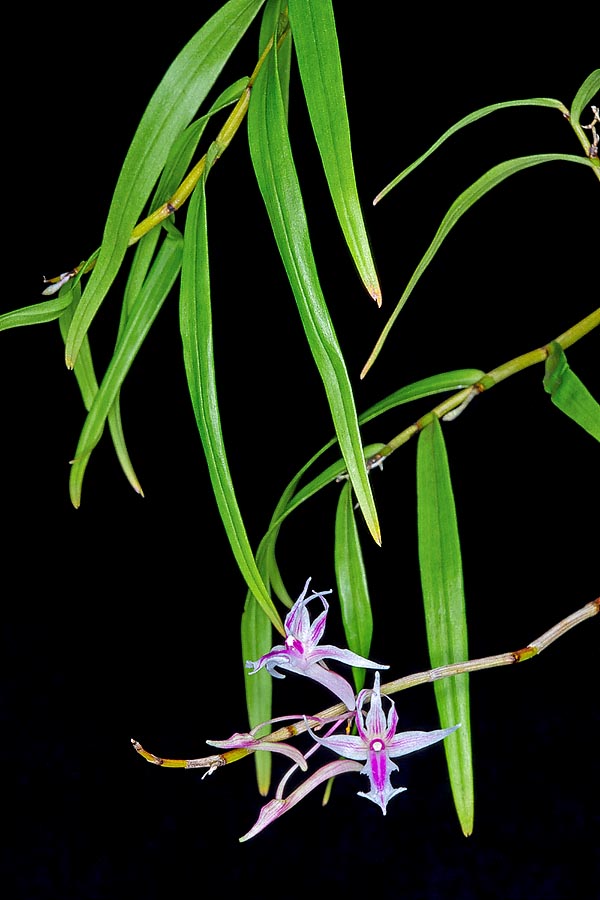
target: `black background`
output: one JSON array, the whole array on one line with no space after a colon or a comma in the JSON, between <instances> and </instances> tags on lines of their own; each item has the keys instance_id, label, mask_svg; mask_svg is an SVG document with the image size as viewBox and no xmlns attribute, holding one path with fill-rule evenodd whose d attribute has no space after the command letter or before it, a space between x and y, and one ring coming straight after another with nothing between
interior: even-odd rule
<instances>
[{"instance_id":1,"label":"black background","mask_svg":"<svg viewBox=\"0 0 600 900\"><path fill-rule=\"evenodd\" d=\"M238 622L246 593L215 508L183 376L175 294L160 314L122 392L127 443L146 494L142 500L126 485L106 436L91 459L78 512L68 502L68 466L84 416L73 375L66 370L57 323L4 333L1 338L3 517L2 724L5 896L29 900L194 897L240 891L251 898L277 893L293 897L325 889L408 898L594 899L598 894L598 621L584 623L532 662L471 676L476 799L475 832L464 839L455 817L440 747L403 760L396 782L409 788L382 814L357 796L364 779L347 775L324 810L316 793L253 841L237 843L261 808L249 761L202 780L201 773L149 767L131 748L131 736L162 756L203 756L206 738L223 738L246 726ZM584 168L557 162L520 173L483 199L450 234L396 323L381 356L363 383L357 375L451 201L477 177L503 159L539 152L580 153L572 131L556 110L502 111L463 131L374 209L371 198L459 117L490 103L543 95L569 103L594 64L591 35L555 21L525 23L517 10L476 20L424 7L409 19L391 17L385 3L358 17L354 4L335 3L358 182L383 288L384 306L379 312L358 281L331 210L295 77L290 124L320 276L362 410L397 387L439 371L468 366L489 369L552 339L595 309L598 285L597 182ZM76 265L99 244L114 183L141 114L170 62L219 4L207 3L170 21L126 9L85 23L52 9L15 12L16 62L5 60L5 216L2 312L38 301L43 279ZM598 595L598 449L595 441L551 406L536 366L497 387L445 429L460 522L472 657L517 649ZM283 487L331 433L328 410L261 205L242 130L211 176L208 197L217 376L229 460L252 545L256 548ZM383 530L383 548L363 540L375 614L372 658L390 661L393 678L428 667L416 559L414 445L411 441L372 477ZM333 523L337 494L332 488L292 518L281 533L280 566L290 592L297 594L310 574L316 587L333 587ZM436 728L432 689L424 686L397 697L401 728ZM568 351L570 365L599 398L598 336L591 334ZM91 330L100 372L117 324L119 294L114 290ZM387 441L430 407L427 401L367 426L366 441ZM330 702L315 686L308 699L292 676L276 686L277 713L310 701L312 712ZM231 61L218 89L254 68L258 22ZM343 641L333 605L328 639Z\"/></svg>"}]
</instances>

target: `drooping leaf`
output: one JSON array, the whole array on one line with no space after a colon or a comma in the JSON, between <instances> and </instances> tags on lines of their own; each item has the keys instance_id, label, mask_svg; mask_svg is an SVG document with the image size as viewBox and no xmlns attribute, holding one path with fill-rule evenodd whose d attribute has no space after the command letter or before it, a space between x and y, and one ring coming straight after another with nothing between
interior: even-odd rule
<instances>
[{"instance_id":1,"label":"drooping leaf","mask_svg":"<svg viewBox=\"0 0 600 900\"><path fill-rule=\"evenodd\" d=\"M0 315L0 332L12 328L45 323L57 320L74 299L72 294L71 285L68 289L63 288L58 297L14 310Z\"/></svg>"},{"instance_id":2,"label":"drooping leaf","mask_svg":"<svg viewBox=\"0 0 600 900\"><path fill-rule=\"evenodd\" d=\"M361 373L361 379L367 374L380 352L392 326L416 285L450 231L473 204L508 177L527 168L547 162L564 161L580 164L593 168L592 161L579 156L551 153L518 158L506 161L492 168L462 193L454 202L444 217L433 240L413 273L399 301L381 333Z\"/></svg>"},{"instance_id":3,"label":"drooping leaf","mask_svg":"<svg viewBox=\"0 0 600 900\"><path fill-rule=\"evenodd\" d=\"M143 495L142 488L130 458L125 439L120 412L119 397L118 393L107 414L107 420L114 448L121 467L127 479L133 488L138 494ZM94 368L89 340L87 335L82 344L74 370L75 375L85 408L89 413L99 389ZM64 312L59 319L59 326L63 340L65 340L74 309L79 301L81 294L81 286L78 282L73 285L74 301Z\"/></svg>"},{"instance_id":4,"label":"drooping leaf","mask_svg":"<svg viewBox=\"0 0 600 900\"><path fill-rule=\"evenodd\" d=\"M128 319L118 342L99 389L94 397L80 436L70 474L70 494L73 506L80 507L83 477L91 454L102 435L107 417L118 395L124 380L149 330L180 272L182 254L182 235L171 225L169 233L165 239Z\"/></svg>"},{"instance_id":5,"label":"drooping leaf","mask_svg":"<svg viewBox=\"0 0 600 900\"><path fill-rule=\"evenodd\" d=\"M433 668L468 659L468 642L461 554L457 519L447 454L441 424L435 416L419 435L417 449L418 548L427 635L431 664ZM440 721L443 728L460 723L461 727L444 742L449 775L456 809L464 835L470 835L473 829L474 799L469 696L469 674L434 681L434 686Z\"/></svg>"},{"instance_id":6,"label":"drooping leaf","mask_svg":"<svg viewBox=\"0 0 600 900\"><path fill-rule=\"evenodd\" d=\"M400 405L427 397L450 391L457 391L477 383L485 374L482 370L474 369L463 369L437 374L407 385L394 392L372 406L359 416L359 423L363 424Z\"/></svg>"},{"instance_id":7,"label":"drooping leaf","mask_svg":"<svg viewBox=\"0 0 600 900\"><path fill-rule=\"evenodd\" d=\"M249 589L278 631L283 634L283 625L258 569L249 542L233 486L221 428L214 361L205 190L205 175L194 189L186 219L184 252L181 276L180 321L185 369L191 399L217 506L236 561Z\"/></svg>"},{"instance_id":8,"label":"drooping leaf","mask_svg":"<svg viewBox=\"0 0 600 900\"><path fill-rule=\"evenodd\" d=\"M251 591L248 591L241 620L242 665L248 660L255 661L270 650L273 644L273 630L271 622ZM261 723L269 720L272 716L272 678L265 668L251 675L245 670L244 683L249 725L252 729ZM261 795L266 796L269 790L271 777L271 753L255 753L255 768L258 788ZM263 553L259 550L257 557L257 565L264 583L268 586L267 573Z\"/></svg>"},{"instance_id":9,"label":"drooping leaf","mask_svg":"<svg viewBox=\"0 0 600 900\"><path fill-rule=\"evenodd\" d=\"M253 89L248 116L249 140L255 174L268 212L276 242L290 282L307 338L327 395L335 429L359 505L375 542L381 542L378 518L363 456L353 393L345 363L321 289L310 242L302 197L291 151L277 65L276 48L261 69Z\"/></svg>"},{"instance_id":10,"label":"drooping leaf","mask_svg":"<svg viewBox=\"0 0 600 900\"><path fill-rule=\"evenodd\" d=\"M368 658L370 653L373 630L373 619L367 579L358 530L353 507L353 497L351 485L348 481L341 490L336 513L334 557L337 589L347 645L350 650ZM353 674L356 692L360 691L364 685L366 673L364 668L353 667Z\"/></svg>"},{"instance_id":11,"label":"drooping leaf","mask_svg":"<svg viewBox=\"0 0 600 900\"><path fill-rule=\"evenodd\" d=\"M380 191L373 201L375 205L428 158L444 143L453 135L467 126L481 119L486 116L503 109L525 106L536 106L556 108L566 116L569 112L561 101L548 98L534 98L525 100L506 101L486 106L469 114L461 119L442 134L426 152L406 168Z\"/></svg>"},{"instance_id":12,"label":"drooping leaf","mask_svg":"<svg viewBox=\"0 0 600 900\"><path fill-rule=\"evenodd\" d=\"M600 405L569 366L563 350L559 343L553 341L550 345L550 352L545 365L544 388L550 394L552 402L563 412L600 442Z\"/></svg>"},{"instance_id":13,"label":"drooping leaf","mask_svg":"<svg viewBox=\"0 0 600 900\"><path fill-rule=\"evenodd\" d=\"M289 0L289 13L299 70L309 114L335 210L348 246L362 281L372 298L381 306L381 291L359 200L354 168L342 68L332 1L328 0L311 3L304 0Z\"/></svg>"}]
</instances>

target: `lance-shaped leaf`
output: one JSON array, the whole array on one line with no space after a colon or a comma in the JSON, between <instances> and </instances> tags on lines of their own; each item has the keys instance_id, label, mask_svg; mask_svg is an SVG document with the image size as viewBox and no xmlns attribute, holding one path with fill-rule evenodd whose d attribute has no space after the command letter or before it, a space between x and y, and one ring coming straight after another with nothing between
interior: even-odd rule
<instances>
[{"instance_id":1,"label":"lance-shaped leaf","mask_svg":"<svg viewBox=\"0 0 600 900\"><path fill-rule=\"evenodd\" d=\"M362 656L368 657L370 653L373 628L373 620L366 573L353 505L353 495L351 486L348 481L341 490L337 508L335 524L335 548L334 553L336 580L343 622L348 648ZM357 693L364 687L366 670L353 666L353 675Z\"/></svg>"},{"instance_id":2,"label":"lance-shaped leaf","mask_svg":"<svg viewBox=\"0 0 600 900\"><path fill-rule=\"evenodd\" d=\"M169 233L163 244L125 325L99 389L95 395L80 436L70 474L70 494L73 505L79 508L83 478L91 453L101 438L107 418L117 398L125 378L149 330L180 272L182 254L182 236L174 227L170 226Z\"/></svg>"},{"instance_id":3,"label":"lance-shaped leaf","mask_svg":"<svg viewBox=\"0 0 600 900\"><path fill-rule=\"evenodd\" d=\"M553 341L550 345L550 352L545 364L544 389L550 394L552 402L563 412L600 442L600 405L569 366L563 350L559 343Z\"/></svg>"},{"instance_id":4,"label":"lance-shaped leaf","mask_svg":"<svg viewBox=\"0 0 600 900\"><path fill-rule=\"evenodd\" d=\"M137 493L143 495L141 485L133 467L126 444L121 418L119 398L118 394L108 410L107 419L115 451L122 469L128 481ZM74 372L86 411L90 411L99 389L94 368L89 340L87 335L82 344ZM65 341L72 316L72 312L81 296L81 288L79 281L73 286L74 301L64 312L59 319L61 335Z\"/></svg>"},{"instance_id":5,"label":"lance-shaped leaf","mask_svg":"<svg viewBox=\"0 0 600 900\"><path fill-rule=\"evenodd\" d=\"M308 341L328 398L334 426L360 508L375 542L381 543L379 523L363 455L353 393L345 363L321 288L311 247L303 201L291 150L277 66L277 54L274 50L261 69L252 92L248 117L249 140L255 173L268 213L277 245L289 279Z\"/></svg>"},{"instance_id":6,"label":"lance-shaped leaf","mask_svg":"<svg viewBox=\"0 0 600 900\"><path fill-rule=\"evenodd\" d=\"M0 331L31 325L42 324L59 319L65 310L75 299L70 284L68 290L64 289L54 300L47 300L11 311L0 315Z\"/></svg>"},{"instance_id":7,"label":"lance-shaped leaf","mask_svg":"<svg viewBox=\"0 0 600 900\"><path fill-rule=\"evenodd\" d=\"M241 641L243 666L248 659L258 659L269 650L273 642L273 631L271 622L251 591L248 591L241 620ZM271 718L272 708L273 680L266 670L255 673L255 677L249 677L249 673L245 674L244 683L249 725L251 729ZM271 753L256 753L254 758L258 790L262 796L266 796L269 790L271 778ZM256 557L257 565L264 583L268 585L264 551L260 547ZM264 732L259 730L257 737L262 736Z\"/></svg>"},{"instance_id":8,"label":"lance-shaped leaf","mask_svg":"<svg viewBox=\"0 0 600 900\"><path fill-rule=\"evenodd\" d=\"M461 555L456 513L447 455L441 425L438 418L434 416L432 422L425 426L418 439L417 456L418 548L428 644L432 668L469 659ZM442 727L447 728L460 721L462 727L444 743L451 785L458 817L465 835L471 834L473 829L474 803L469 698L469 675L465 674L433 682Z\"/></svg>"},{"instance_id":9,"label":"lance-shaped leaf","mask_svg":"<svg viewBox=\"0 0 600 900\"><path fill-rule=\"evenodd\" d=\"M525 106L537 106L554 108L558 110L564 115L568 115L568 110L562 102L551 98L534 98L525 100L505 101L490 105L475 111L464 117L448 129L430 146L428 150L406 168L382 189L372 202L374 206L398 184L434 153L445 141L462 129L491 114L503 109Z\"/></svg>"},{"instance_id":10,"label":"lance-shaped leaf","mask_svg":"<svg viewBox=\"0 0 600 900\"><path fill-rule=\"evenodd\" d=\"M236 561L249 589L277 629L283 634L283 624L266 588L253 556L231 479L220 421L214 360L205 192L206 173L201 178L192 195L186 219L184 249L181 277L180 318L184 363L190 395L217 506Z\"/></svg>"},{"instance_id":11,"label":"lance-shaped leaf","mask_svg":"<svg viewBox=\"0 0 600 900\"><path fill-rule=\"evenodd\" d=\"M98 258L70 328L65 350L67 366L73 368L85 334L119 270L127 249L131 235L164 166L173 143L189 123L217 79L233 50L253 20L264 0L228 0L193 37L173 61L151 99L137 129L125 159L111 202Z\"/></svg>"},{"instance_id":12,"label":"lance-shaped leaf","mask_svg":"<svg viewBox=\"0 0 600 900\"><path fill-rule=\"evenodd\" d=\"M309 114L332 199L346 242L366 289L380 307L381 291L361 210L355 176L342 69L332 2L328 0L311 3L304 0L289 0L289 14L299 70Z\"/></svg>"},{"instance_id":13,"label":"lance-shaped leaf","mask_svg":"<svg viewBox=\"0 0 600 900\"><path fill-rule=\"evenodd\" d=\"M563 161L585 165L593 169L592 161L578 156L552 153L518 158L506 161L492 168L462 193L454 202L444 217L433 240L415 269L402 295L376 343L361 373L361 378L365 377L380 352L392 326L416 285L451 230L469 208L489 191L511 175L530 167L548 162Z\"/></svg>"},{"instance_id":14,"label":"lance-shaped leaf","mask_svg":"<svg viewBox=\"0 0 600 900\"><path fill-rule=\"evenodd\" d=\"M292 607L292 601L282 584L275 557L275 544L288 502L292 498L297 485L305 471L313 463L314 457L300 471L287 486L276 506L269 529L261 541L256 554L256 562L264 582L288 607ZM258 659L266 653L272 645L272 627L270 621L258 604L252 593L248 591L241 624L242 659L244 666L247 659ZM251 678L247 672L245 679L245 690L248 719L251 729L271 718L272 712L272 679L264 669ZM271 777L271 754L255 754L255 768L259 792L265 797L268 793Z\"/></svg>"}]
</instances>

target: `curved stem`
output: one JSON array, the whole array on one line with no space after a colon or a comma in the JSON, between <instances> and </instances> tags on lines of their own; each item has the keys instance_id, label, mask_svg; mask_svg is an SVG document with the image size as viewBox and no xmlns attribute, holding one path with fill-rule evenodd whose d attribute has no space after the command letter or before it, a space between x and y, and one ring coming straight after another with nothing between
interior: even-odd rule
<instances>
[{"instance_id":1,"label":"curved stem","mask_svg":"<svg viewBox=\"0 0 600 900\"><path fill-rule=\"evenodd\" d=\"M578 624L600 613L600 596L558 623L521 649L487 657L450 664L399 678L381 686L381 694L389 695L419 685L466 673L522 662L536 656ZM170 759L159 757L145 750L140 743L132 739L133 748L150 763L169 768L206 768L208 775L224 765L234 762L255 752L255 748L242 747L197 759ZM309 728L334 719L352 715L342 702L300 722L283 727L263 737L260 741L277 742L284 741L304 732Z\"/></svg>"}]
</instances>

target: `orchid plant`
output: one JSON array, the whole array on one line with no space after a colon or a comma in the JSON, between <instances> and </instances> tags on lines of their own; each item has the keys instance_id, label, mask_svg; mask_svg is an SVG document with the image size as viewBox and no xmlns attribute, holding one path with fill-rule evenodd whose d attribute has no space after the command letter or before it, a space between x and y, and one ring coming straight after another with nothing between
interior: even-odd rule
<instances>
[{"instance_id":1,"label":"orchid plant","mask_svg":"<svg viewBox=\"0 0 600 900\"><path fill-rule=\"evenodd\" d=\"M256 733L276 720L262 723L247 734L236 733L226 740L217 741L209 740L207 744L226 750L279 752L295 761L279 784L275 797L263 807L255 824L240 840L245 841L253 837L294 806L316 787L336 776L349 772L357 772L368 776L371 790L358 794L377 803L385 816L388 802L407 788L392 787L390 775L398 769L392 758L409 754L443 740L459 728L460 724L428 732L413 731L397 734L398 717L394 701L388 697L389 709L386 718L382 701L379 669L387 668L351 652L328 645L317 646L325 628L328 606L321 591L307 595L310 578L285 620L285 643L274 647L256 662L248 661L246 665L255 673L264 667L273 677L286 677L277 671L277 667L302 675L322 684L340 698L345 710L314 719L302 718L315 745L303 754L287 742L257 738ZM362 689L356 698L350 682L325 666L324 659L331 659L351 666L376 669L373 689ZM320 746L330 749L340 758L336 761L324 764L284 799L283 792L290 777L298 768L305 772L308 767L308 758ZM315 598L321 599L324 609L311 625L306 605ZM357 734L335 734L342 724L354 722ZM138 742L134 742L135 749L152 762L164 764L163 760L146 753ZM209 763L207 775L228 761L225 755ZM314 729L330 725L324 737L318 736ZM362 709L368 702L369 707L366 715Z\"/></svg>"},{"instance_id":2,"label":"orchid plant","mask_svg":"<svg viewBox=\"0 0 600 900\"><path fill-rule=\"evenodd\" d=\"M553 405L595 441L600 441L600 405L569 365L565 351L600 325L599 308L548 341L488 371L466 367L443 371L399 387L362 412L319 278L288 122L295 65L334 210L360 280L376 307L382 307L382 292L363 215L355 173L333 0L226 0L173 60L141 119L114 190L100 247L67 271L46 278L41 301L0 315L0 330L57 321L64 342L66 366L75 373L86 415L71 466L69 488L72 505L80 507L85 470L107 426L120 466L133 491L143 494L127 445L119 400L128 374L162 306L176 297L187 383L216 506L246 590L241 623L248 729L211 744L221 752L196 760L164 759L132 743L152 764L206 768L209 773L240 758L253 757L260 794L269 794L273 752L293 763L243 841L254 836L318 787L347 772L369 778L369 791L358 792L386 813L388 803L406 788L394 783L400 757L443 741L454 800L463 833L472 833L474 808L468 672L531 658L572 627L598 613L600 599L593 600L521 650L470 661L459 524L444 428L493 387L537 364L545 370L540 382ZM220 417L214 349L209 250L210 172L245 126L257 186L327 403L334 437L310 457L283 489L267 530L255 548L250 541L230 468ZM383 538L370 475L414 437L417 447L416 465L418 557L430 669L382 684L380 673L395 666L370 661L374 622L361 531L378 547ZM474 181L453 202L403 290L359 376L364 380L380 355L398 317L451 230L482 197L519 172L556 163L584 170L591 186L600 179L599 68L584 80L569 106L547 96L498 102L464 116L378 193L375 205L462 129L514 107L538 107L563 116L573 135L576 153L538 153L502 161ZM281 528L299 507L330 491L337 490L334 557L337 598L348 649L321 643L329 611L328 590L310 592L310 578L295 603L287 586L297 575L281 569L275 553ZM272 678L300 675L332 693L338 703L316 715L303 710L288 724L266 734L282 717L272 718ZM433 682L440 725L436 730L398 732L398 715L392 693L425 681ZM92 350L94 321L119 274L128 266L116 341L104 373L97 377ZM433 405L385 442L366 443L363 426L428 397ZM256 64L250 75L221 84L221 76L233 52L257 24ZM313 754L325 751L336 754L286 795L287 784L298 772L307 773ZM302 734L312 743L303 751L289 741ZM351 681L328 666L339 664L351 667ZM219 85L222 91L207 105L210 92ZM365 685L366 670L375 670L369 687Z\"/></svg>"}]
</instances>

